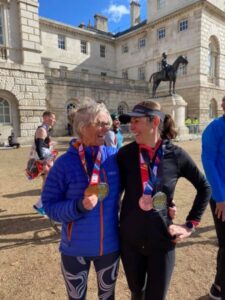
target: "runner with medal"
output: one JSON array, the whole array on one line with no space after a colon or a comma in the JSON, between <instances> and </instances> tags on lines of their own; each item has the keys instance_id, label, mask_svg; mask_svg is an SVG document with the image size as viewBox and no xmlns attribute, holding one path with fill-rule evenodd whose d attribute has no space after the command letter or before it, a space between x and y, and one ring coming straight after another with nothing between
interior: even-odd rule
<instances>
[{"instance_id":1,"label":"runner with medal","mask_svg":"<svg viewBox=\"0 0 225 300\"><path fill-rule=\"evenodd\" d=\"M82 300L86 299L87 285L89 270L92 262L96 272L98 287L98 297L101 299L115 299L115 285L118 273L119 257L118 214L120 192L120 179L116 156L117 150L112 147L106 147L104 144L105 133L111 128L111 116L103 103L97 103L92 100L89 100L79 105L73 115L73 132L77 132L78 138L71 141L68 151L58 159L48 175L42 198L45 211L50 218L63 224L62 229L60 246L62 270L68 295L68 299L78 299Z\"/></svg>"},{"instance_id":2,"label":"runner with medal","mask_svg":"<svg viewBox=\"0 0 225 300\"><path fill-rule=\"evenodd\" d=\"M187 153L181 148L175 145L170 141L176 136L175 125L171 117L161 111L159 103L152 101L143 101L136 105L131 112L120 116L121 123L130 123L130 129L134 136L135 141L121 148L118 153L118 160L122 185L124 192L122 203L120 218L121 256L130 291L132 300L165 300L175 262L175 249L176 243L190 236L199 223L210 197L210 188L205 178ZM173 199L176 184L180 177L184 177L192 183L196 190L195 198L191 200L190 210L182 225L174 225L171 218L174 204Z\"/></svg>"}]
</instances>

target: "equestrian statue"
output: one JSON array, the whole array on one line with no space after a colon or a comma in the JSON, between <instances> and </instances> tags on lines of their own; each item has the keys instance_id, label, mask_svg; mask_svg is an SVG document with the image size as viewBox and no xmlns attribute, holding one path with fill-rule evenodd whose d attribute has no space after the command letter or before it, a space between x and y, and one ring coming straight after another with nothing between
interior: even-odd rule
<instances>
[{"instance_id":1,"label":"equestrian statue","mask_svg":"<svg viewBox=\"0 0 225 300\"><path fill-rule=\"evenodd\" d=\"M158 72L153 73L150 78L149 81L150 83L153 77L152 97L154 98L156 95L156 90L158 87L161 81L169 81L169 94L172 95L171 90L172 82L173 84L173 94L175 94L175 86L178 68L180 64L187 65L188 63L187 57L183 56L179 56L174 62L171 66L167 62L167 56L165 52L162 54L161 67L162 65L162 70Z\"/></svg>"}]
</instances>

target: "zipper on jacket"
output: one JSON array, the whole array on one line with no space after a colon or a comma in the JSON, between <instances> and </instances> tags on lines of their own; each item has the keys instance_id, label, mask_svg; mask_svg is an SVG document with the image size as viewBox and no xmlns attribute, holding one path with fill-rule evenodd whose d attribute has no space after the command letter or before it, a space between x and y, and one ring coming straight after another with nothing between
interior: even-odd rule
<instances>
[{"instance_id":1,"label":"zipper on jacket","mask_svg":"<svg viewBox=\"0 0 225 300\"><path fill-rule=\"evenodd\" d=\"M103 204L104 203L100 202L100 256L104 255L103 254L103 246L104 230L103 214Z\"/></svg>"},{"instance_id":2,"label":"zipper on jacket","mask_svg":"<svg viewBox=\"0 0 225 300\"><path fill-rule=\"evenodd\" d=\"M71 223L68 223L67 228L67 238L70 243L71 240L73 226L73 222L69 222Z\"/></svg>"},{"instance_id":3,"label":"zipper on jacket","mask_svg":"<svg viewBox=\"0 0 225 300\"><path fill-rule=\"evenodd\" d=\"M101 200L100 205L100 209L99 207L100 211L100 256L104 255L103 254L104 249L103 248L104 231L104 219L103 221L104 215L103 203ZM102 169L102 171L104 178L104 182L108 183L107 177L106 173L104 169Z\"/></svg>"}]
</instances>

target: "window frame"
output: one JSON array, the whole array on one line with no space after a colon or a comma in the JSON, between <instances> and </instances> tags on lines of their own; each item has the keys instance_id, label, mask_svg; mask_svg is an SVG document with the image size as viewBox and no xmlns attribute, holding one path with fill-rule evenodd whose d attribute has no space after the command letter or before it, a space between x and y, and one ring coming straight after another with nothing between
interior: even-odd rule
<instances>
[{"instance_id":1,"label":"window frame","mask_svg":"<svg viewBox=\"0 0 225 300\"><path fill-rule=\"evenodd\" d=\"M122 78L124 79L128 79L128 71L129 70L125 69L123 70L122 71Z\"/></svg>"},{"instance_id":2,"label":"window frame","mask_svg":"<svg viewBox=\"0 0 225 300\"><path fill-rule=\"evenodd\" d=\"M106 56L106 46L101 44L100 47L100 56L101 58L105 58Z\"/></svg>"},{"instance_id":3,"label":"window frame","mask_svg":"<svg viewBox=\"0 0 225 300\"><path fill-rule=\"evenodd\" d=\"M61 34L58 34L58 49L65 50L66 50L66 36Z\"/></svg>"},{"instance_id":4,"label":"window frame","mask_svg":"<svg viewBox=\"0 0 225 300\"><path fill-rule=\"evenodd\" d=\"M142 81L146 80L146 74L145 73L146 71L144 66L142 66L138 68L138 80L142 80Z\"/></svg>"},{"instance_id":5,"label":"window frame","mask_svg":"<svg viewBox=\"0 0 225 300\"><path fill-rule=\"evenodd\" d=\"M166 36L166 27L162 27L158 29L157 30L157 39L160 40L164 39Z\"/></svg>"},{"instance_id":6,"label":"window frame","mask_svg":"<svg viewBox=\"0 0 225 300\"><path fill-rule=\"evenodd\" d=\"M128 44L123 44L121 47L123 55L125 53L127 53L129 52L129 49Z\"/></svg>"},{"instance_id":7,"label":"window frame","mask_svg":"<svg viewBox=\"0 0 225 300\"><path fill-rule=\"evenodd\" d=\"M146 38L140 38L138 41L138 46L140 49L145 47L146 45Z\"/></svg>"},{"instance_id":8,"label":"window frame","mask_svg":"<svg viewBox=\"0 0 225 300\"><path fill-rule=\"evenodd\" d=\"M10 124L11 122L11 108L10 104L6 99L2 98L0 98L0 103L3 102L3 115L2 113L3 118L3 122L2 123L0 119L0 124ZM8 120L7 121L5 120L6 116L4 113L4 102L7 103L8 108L9 112L7 115L8 116ZM0 115L1 117L1 113L0 111Z\"/></svg>"},{"instance_id":9,"label":"window frame","mask_svg":"<svg viewBox=\"0 0 225 300\"><path fill-rule=\"evenodd\" d=\"M178 26L178 31L181 32L188 30L189 26L189 22L188 19L183 19L179 21Z\"/></svg>"},{"instance_id":10,"label":"window frame","mask_svg":"<svg viewBox=\"0 0 225 300\"><path fill-rule=\"evenodd\" d=\"M85 40L80 40L80 52L84 54L88 54L88 42Z\"/></svg>"},{"instance_id":11,"label":"window frame","mask_svg":"<svg viewBox=\"0 0 225 300\"><path fill-rule=\"evenodd\" d=\"M157 6L158 10L163 8L164 6L165 8L166 1L164 0L157 0Z\"/></svg>"}]
</instances>

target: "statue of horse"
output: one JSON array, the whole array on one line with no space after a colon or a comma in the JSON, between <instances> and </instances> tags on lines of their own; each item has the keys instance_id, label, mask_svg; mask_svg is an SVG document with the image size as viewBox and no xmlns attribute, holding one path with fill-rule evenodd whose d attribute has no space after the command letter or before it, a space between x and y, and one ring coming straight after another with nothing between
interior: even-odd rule
<instances>
[{"instance_id":1,"label":"statue of horse","mask_svg":"<svg viewBox=\"0 0 225 300\"><path fill-rule=\"evenodd\" d=\"M175 95L175 86L177 74L177 71L180 64L188 65L188 61L187 58L183 56L179 56L174 62L173 64L168 66L167 71L163 70L156 72L152 74L149 80L150 83L152 78L153 78L152 97L154 98L156 95L156 90L158 87L161 81L169 81L169 94L172 95L171 90L172 82L173 84L173 92Z\"/></svg>"}]
</instances>

